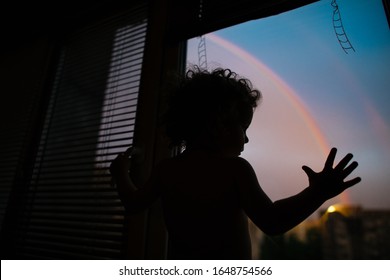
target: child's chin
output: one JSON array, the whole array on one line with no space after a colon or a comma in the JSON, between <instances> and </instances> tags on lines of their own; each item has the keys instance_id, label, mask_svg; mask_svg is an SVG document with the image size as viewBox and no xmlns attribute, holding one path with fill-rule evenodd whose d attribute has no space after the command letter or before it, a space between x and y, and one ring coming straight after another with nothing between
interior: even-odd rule
<instances>
[{"instance_id":1,"label":"child's chin","mask_svg":"<svg viewBox=\"0 0 390 280\"><path fill-rule=\"evenodd\" d=\"M239 157L241 154L241 152L237 152L239 153L232 154L231 157Z\"/></svg>"}]
</instances>

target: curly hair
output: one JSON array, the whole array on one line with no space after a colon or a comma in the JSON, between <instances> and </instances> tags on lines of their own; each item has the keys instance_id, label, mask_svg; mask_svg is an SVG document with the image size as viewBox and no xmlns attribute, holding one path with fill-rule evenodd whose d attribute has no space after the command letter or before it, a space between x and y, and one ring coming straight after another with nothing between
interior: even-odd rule
<instances>
[{"instance_id":1,"label":"curly hair","mask_svg":"<svg viewBox=\"0 0 390 280\"><path fill-rule=\"evenodd\" d=\"M253 88L249 80L239 76L234 72L229 69L218 68L212 71L203 70L197 67L187 71L171 94L164 120L166 129L166 133L171 142L171 146L185 146L193 141L199 135L206 132L217 131L220 126L227 125L232 122L238 120L245 110L256 108L261 97L260 91Z\"/></svg>"}]
</instances>

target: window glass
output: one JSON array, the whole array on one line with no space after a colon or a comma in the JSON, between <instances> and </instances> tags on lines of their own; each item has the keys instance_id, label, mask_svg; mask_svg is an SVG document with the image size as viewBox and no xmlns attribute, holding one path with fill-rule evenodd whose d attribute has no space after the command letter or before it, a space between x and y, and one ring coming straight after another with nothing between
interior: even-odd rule
<instances>
[{"instance_id":1,"label":"window glass","mask_svg":"<svg viewBox=\"0 0 390 280\"><path fill-rule=\"evenodd\" d=\"M390 153L390 97L388 93L390 86L390 38L389 27L382 1L333 1L321 1L278 15L248 22L189 40L188 47L187 63L205 66L210 69L218 67L229 68L252 81L253 85L263 93L263 100L255 112L252 124L248 131L249 142L242 156L253 165L261 185L273 201L297 193L308 185L307 177L300 167L305 164L317 171L321 170L331 146L339 149L337 160L351 151L359 164L355 174L363 178L360 184L324 204L312 217L291 233L289 239L274 239L268 244L269 239L256 232L254 250L258 257L269 258L298 258L303 256L299 252L304 241L312 240L318 249L312 258L385 258L390 255L380 248L389 248L389 244L372 245L371 241L385 239L384 233L389 233L390 216L389 175ZM285 255L290 253L271 254L270 250L281 249L281 240L289 240L291 247L296 249L296 255ZM331 234L336 237L333 244L327 243L322 226L327 223L340 224ZM353 226L358 224L358 245L352 244ZM321 250L323 244L327 244L330 250ZM325 211L332 204L335 211ZM341 248L336 252L331 252L337 245ZM383 225L379 229L372 224Z\"/></svg>"}]
</instances>

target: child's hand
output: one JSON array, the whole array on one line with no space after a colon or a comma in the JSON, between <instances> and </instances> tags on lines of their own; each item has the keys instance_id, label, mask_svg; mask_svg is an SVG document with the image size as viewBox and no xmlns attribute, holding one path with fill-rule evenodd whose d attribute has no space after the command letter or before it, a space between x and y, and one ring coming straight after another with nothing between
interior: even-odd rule
<instances>
[{"instance_id":1,"label":"child's hand","mask_svg":"<svg viewBox=\"0 0 390 280\"><path fill-rule=\"evenodd\" d=\"M318 173L314 172L310 167L304 166L302 168L308 176L309 181L309 185L319 193L323 195L325 199L329 199L336 196L342 192L346 189L360 182L361 178L357 177L351 180L345 181L346 177L352 173L354 169L358 166L358 163L355 161L350 164L349 163L353 156L352 154L348 154L337 164L334 169L333 166L337 150L336 148L332 148L325 163L324 169Z\"/></svg>"},{"instance_id":2,"label":"child's hand","mask_svg":"<svg viewBox=\"0 0 390 280\"><path fill-rule=\"evenodd\" d=\"M128 149L123 153L120 153L112 162L110 166L110 173L115 176L116 175L123 174L127 174L130 168L130 162L129 158L132 154L133 150L133 148L131 147Z\"/></svg>"}]
</instances>

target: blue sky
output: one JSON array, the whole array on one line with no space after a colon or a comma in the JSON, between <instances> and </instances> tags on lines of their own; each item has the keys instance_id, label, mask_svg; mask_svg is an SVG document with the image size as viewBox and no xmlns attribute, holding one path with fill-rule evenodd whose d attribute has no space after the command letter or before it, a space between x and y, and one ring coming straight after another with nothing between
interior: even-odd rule
<instances>
[{"instance_id":1,"label":"blue sky","mask_svg":"<svg viewBox=\"0 0 390 280\"><path fill-rule=\"evenodd\" d=\"M338 147L341 155L351 151L360 165L356 173L364 180L356 187L348 191L348 202L368 208L390 208L390 200L390 31L381 0L337 0L346 33L356 52L345 53L339 44L333 29L332 20L333 8L330 0L317 2L283 14L249 22L215 32L214 35L230 42L249 53L268 67L290 86L304 103L307 109L330 145ZM262 73L256 73L244 62L208 39L206 34L207 56L209 67L220 66L229 68L251 79L255 86L263 92L264 100L256 111L249 135L251 139L243 156L251 162L255 169L262 186L272 199L277 199L294 193L306 186L306 176L299 168L304 164L320 169L325 159L323 154L308 140L310 133L302 124L294 109L288 104L283 105L282 94L266 85L267 81L258 77ZM188 62L196 64L198 38L193 38L188 45ZM324 205L340 202L340 197Z\"/></svg>"}]
</instances>

